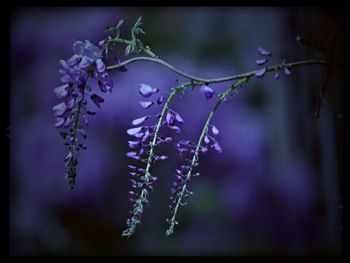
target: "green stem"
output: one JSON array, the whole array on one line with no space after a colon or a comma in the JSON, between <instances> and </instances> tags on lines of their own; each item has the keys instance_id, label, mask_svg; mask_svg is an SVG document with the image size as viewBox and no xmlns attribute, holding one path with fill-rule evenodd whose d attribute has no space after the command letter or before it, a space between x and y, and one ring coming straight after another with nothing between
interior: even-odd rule
<instances>
[{"instance_id":1,"label":"green stem","mask_svg":"<svg viewBox=\"0 0 350 263\"><path fill-rule=\"evenodd\" d=\"M224 93L220 95L214 107L210 113L207 119L203 128L196 147L191 163L190 168L186 176L185 182L187 182L190 178L192 174L192 171L194 167L196 162L198 161L198 157L202 142L208 130L208 128L213 117L216 111L221 104L226 99L228 95L234 91L237 87L246 82L247 82L248 78L246 77L241 79L234 84ZM182 188L174 209L173 212L172 218L170 220L170 225L166 233L167 236L171 235L173 232L174 225L177 224L176 219L177 212L182 200L182 199L187 187L187 184L185 183Z\"/></svg>"}]
</instances>

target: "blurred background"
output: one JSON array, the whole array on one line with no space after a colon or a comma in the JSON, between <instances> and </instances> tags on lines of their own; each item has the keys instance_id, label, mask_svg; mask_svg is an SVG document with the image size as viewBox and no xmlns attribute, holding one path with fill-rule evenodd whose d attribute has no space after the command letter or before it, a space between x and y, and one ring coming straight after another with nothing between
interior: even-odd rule
<instances>
[{"instance_id":1,"label":"blurred background","mask_svg":"<svg viewBox=\"0 0 350 263\"><path fill-rule=\"evenodd\" d=\"M343 143L344 107L343 103L344 11L336 8L204 7L96 7L36 8L13 9L11 20L11 84L10 171L10 255L215 255L246 256L275 255L279 256L340 255L342 251L342 227ZM313 116L326 71L326 66L314 65L292 69L291 76L282 75L277 81L270 74L259 80L254 79L220 107L212 122L221 131L217 138L223 149L222 155L213 151L200 158L200 176L192 181L190 188L194 193L187 206L183 207L178 213L179 224L171 237L165 237L166 221L170 214L169 203L170 188L175 176L175 170L181 163L173 144L158 149L169 156L169 160L158 163L152 173L159 178L143 216L142 224L130 239L120 238L128 216L130 180L127 166L131 161L124 155L128 150L126 130L131 127L131 121L145 113L138 104L140 82L160 89L160 94L165 94L180 81L186 81L160 65L144 62L129 64L127 73L113 72L114 88L112 94L103 94L105 101L96 116L91 116L88 128L87 151L81 152L76 188L71 191L65 178L63 156L66 150L54 124L52 109L59 101L52 90L59 85L59 59L67 59L73 54L72 45L75 40L88 40L96 44L105 37L104 31L107 25L115 25L120 18L125 20L121 33L122 37L129 38L132 25L141 14L144 22L142 39L154 52L173 65L193 75L205 78L216 78L258 69L254 61L259 58L256 48L260 45L273 53L270 64L323 57L321 53L305 49L295 41L296 35L323 42L329 46L338 30L333 56L337 65L332 68L318 120ZM176 140L187 139L196 141L215 100L206 100L197 88L184 96L176 98L172 106L185 120L182 133L174 136ZM228 88L232 82L211 85L218 93ZM115 53L123 60L124 45ZM154 106L153 112L160 110Z\"/></svg>"}]
</instances>

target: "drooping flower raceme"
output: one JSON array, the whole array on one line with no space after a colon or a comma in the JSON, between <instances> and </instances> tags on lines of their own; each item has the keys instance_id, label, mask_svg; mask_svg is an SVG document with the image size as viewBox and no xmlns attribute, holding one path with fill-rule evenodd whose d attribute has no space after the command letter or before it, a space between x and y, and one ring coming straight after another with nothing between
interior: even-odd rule
<instances>
[{"instance_id":1,"label":"drooping flower raceme","mask_svg":"<svg viewBox=\"0 0 350 263\"><path fill-rule=\"evenodd\" d=\"M178 224L176 217L179 207L187 204L184 199L194 194L188 189L188 185L192 178L200 175L195 170L199 165L199 154L206 154L211 148L220 153L221 153L222 149L217 141L214 137L219 134L219 130L215 125L211 124L211 120L215 112L221 103L226 100L227 96L233 92L238 87L244 83L247 83L248 78L242 78L234 84L224 93L219 95L216 103L213 109L210 113L199 137L197 144L194 143L189 140L181 140L176 144L176 148L180 155L186 162L178 169L176 169L176 179L171 189L170 204L169 206L171 210L171 216L168 220L167 218L168 228L166 232L167 237L173 233L175 225Z\"/></svg>"},{"instance_id":2,"label":"drooping flower raceme","mask_svg":"<svg viewBox=\"0 0 350 263\"><path fill-rule=\"evenodd\" d=\"M128 135L132 136L132 139L128 141L130 151L126 153L127 157L139 163L144 163L147 167L138 167L137 164L128 166L130 170L132 190L128 191L131 196L130 200L132 204L132 208L130 211L131 217L126 220L127 228L123 231L122 236L130 237L134 232L137 225L141 222L141 218L144 208L144 204L148 203L148 196L158 178L151 175L150 169L153 164L158 161L165 160L169 157L165 155L159 155L155 153L155 146L168 143L173 141L173 137L164 137L160 135L160 127L167 127L177 133L181 131L179 124L185 122L178 113L168 107L170 101L177 91L175 90L169 97L163 106L164 98L162 95L156 100L157 104L164 107L160 113L153 117L158 118L155 125L146 125L152 118L152 116L146 114L133 120L131 123L134 126L127 130ZM146 84L141 84L139 92L143 99L139 105L146 110L156 103L148 100L155 94L160 90L153 88Z\"/></svg>"},{"instance_id":3,"label":"drooping flower raceme","mask_svg":"<svg viewBox=\"0 0 350 263\"><path fill-rule=\"evenodd\" d=\"M167 236L172 234L174 230L174 226L178 224L176 219L176 215L180 206L186 205L185 199L194 194L189 189L188 185L192 178L199 176L199 172L195 172L195 170L199 165L199 154L207 154L210 149L213 149L221 154L222 150L217 141L212 135L219 135L219 130L213 125L211 125L211 135L209 133L209 124L204 128L205 132L201 135L199 140L197 144L189 140L181 140L176 144L176 148L179 154L183 159L185 163L181 165L179 169L176 169L176 179L171 188L171 192L170 199L171 204L169 206L171 210L171 218L166 220L169 226L166 232Z\"/></svg>"},{"instance_id":4,"label":"drooping flower raceme","mask_svg":"<svg viewBox=\"0 0 350 263\"><path fill-rule=\"evenodd\" d=\"M85 42L77 41L73 43L73 48L74 54L68 60L59 60L62 67L59 71L61 78L62 85L54 89L55 94L62 101L52 108L56 118L55 127L62 129L60 133L65 140L65 144L68 148L68 152L64 157L66 169L66 176L72 189L75 184L78 153L80 149L86 149L85 145L81 143L81 139L87 139L87 134L84 128L88 123L87 115L95 115L95 112L87 109L87 96L100 108L100 104L104 102L103 98L93 92L92 88L88 83L89 79L96 79L101 92L112 92L113 83L108 74L103 60L105 56L104 50L92 44L90 41L86 40Z\"/></svg>"}]
</instances>

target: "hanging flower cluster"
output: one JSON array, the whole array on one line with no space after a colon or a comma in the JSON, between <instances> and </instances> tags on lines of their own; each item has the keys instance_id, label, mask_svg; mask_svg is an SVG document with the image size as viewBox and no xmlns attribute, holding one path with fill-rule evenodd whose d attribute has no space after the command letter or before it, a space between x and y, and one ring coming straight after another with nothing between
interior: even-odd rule
<instances>
[{"instance_id":1,"label":"hanging flower cluster","mask_svg":"<svg viewBox=\"0 0 350 263\"><path fill-rule=\"evenodd\" d=\"M169 206L171 210L171 218L166 220L169 226L166 232L167 236L172 234L174 230L174 226L178 224L176 217L177 212L179 207L187 204L184 199L194 194L188 189L188 185L192 177L196 177L200 175L200 173L193 170L199 166L199 153L206 154L211 149L213 149L221 154L222 150L216 139L208 133L209 126L211 127L211 131L212 135L218 135L219 131L215 125L210 125L207 127L205 127L205 131L200 138L197 144L189 140L181 140L176 144L176 148L180 156L185 160L186 164L181 165L180 169L176 169L176 179L172 186L171 191L170 200L171 204Z\"/></svg>"},{"instance_id":2,"label":"hanging flower cluster","mask_svg":"<svg viewBox=\"0 0 350 263\"><path fill-rule=\"evenodd\" d=\"M66 169L66 176L72 189L75 185L76 169L78 162L77 156L80 149L86 149L86 146L79 140L87 138L87 134L84 128L88 123L87 115L94 115L97 113L87 109L87 97L90 97L91 101L95 103L96 106L100 108L100 104L104 102L103 98L92 92L92 88L88 84L88 78L96 79L99 87L101 91L111 93L113 84L106 70L106 67L103 61L104 57L104 53L102 49L92 44L90 41L86 40L85 42L79 41L74 42L73 47L74 55L66 60L59 60L62 67L59 71L61 78L62 85L53 90L59 99L64 100L52 108L56 119L55 123L55 127L63 129L60 133L65 140L65 144L68 148L68 152L64 157Z\"/></svg>"},{"instance_id":3,"label":"hanging flower cluster","mask_svg":"<svg viewBox=\"0 0 350 263\"><path fill-rule=\"evenodd\" d=\"M256 64L259 66L263 66L264 65L268 62L268 58L266 57L272 56L272 53L268 51L261 47L258 47L257 52L258 50L259 55L260 55L265 58L256 60ZM274 78L277 79L278 79L280 75L280 71L283 71L286 75L290 75L291 73L290 69L285 65L285 61L284 61L277 67L276 68L274 74ZM256 72L255 75L257 78L261 78L265 75L267 71L267 67L265 65L264 67Z\"/></svg>"},{"instance_id":4,"label":"hanging flower cluster","mask_svg":"<svg viewBox=\"0 0 350 263\"><path fill-rule=\"evenodd\" d=\"M132 150L128 152L125 155L135 161L141 162L146 164L146 168L139 168L134 165L129 165L130 170L130 174L132 177L131 182L132 190L128 192L131 196L130 200L132 204L131 217L126 221L127 225L127 229L123 232L122 236L131 236L135 230L136 226L141 222L141 216L143 212L143 207L145 203L148 203L149 190L153 191L153 186L158 178L151 175L150 169L153 164L158 161L166 160L169 157L165 155L157 155L154 148L158 145L169 143L173 141L173 137L164 137L160 135L159 131L161 127L167 127L177 133L181 131L179 124L183 123L184 121L178 113L164 105L162 112L157 114L155 118L159 118L156 125L145 125L151 119L151 115L146 115L133 120L132 125L137 127L130 128L126 132L134 138L128 142L129 148ZM155 104L153 101L147 100L154 94L159 92L159 89L153 88L146 84L140 84L139 94L144 98L139 103L143 109L147 109ZM156 104L163 105L164 100L164 96L161 96L156 100ZM166 116L164 120L162 119L166 112Z\"/></svg>"}]
</instances>

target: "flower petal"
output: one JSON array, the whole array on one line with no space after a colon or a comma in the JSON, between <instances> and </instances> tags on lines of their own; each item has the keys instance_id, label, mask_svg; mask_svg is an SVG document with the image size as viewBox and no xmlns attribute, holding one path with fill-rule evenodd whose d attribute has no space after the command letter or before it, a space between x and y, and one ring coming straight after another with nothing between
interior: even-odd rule
<instances>
[{"instance_id":1,"label":"flower petal","mask_svg":"<svg viewBox=\"0 0 350 263\"><path fill-rule=\"evenodd\" d=\"M56 118L55 127L57 127L57 128L62 126L63 125L65 121L64 118L58 117L60 118Z\"/></svg>"},{"instance_id":2,"label":"flower petal","mask_svg":"<svg viewBox=\"0 0 350 263\"><path fill-rule=\"evenodd\" d=\"M69 110L73 108L75 103L75 99L73 98L71 98L66 104L68 110L69 108Z\"/></svg>"},{"instance_id":3,"label":"flower petal","mask_svg":"<svg viewBox=\"0 0 350 263\"><path fill-rule=\"evenodd\" d=\"M258 47L258 49L257 49L259 54L263 56L271 56L271 53L267 51L263 48L262 47Z\"/></svg>"},{"instance_id":4,"label":"flower petal","mask_svg":"<svg viewBox=\"0 0 350 263\"><path fill-rule=\"evenodd\" d=\"M68 127L69 126L71 122L71 118L69 116L65 121L63 126L66 127Z\"/></svg>"},{"instance_id":5,"label":"flower petal","mask_svg":"<svg viewBox=\"0 0 350 263\"><path fill-rule=\"evenodd\" d=\"M285 69L284 67L284 73L287 75L291 75L291 71L286 67Z\"/></svg>"},{"instance_id":6,"label":"flower petal","mask_svg":"<svg viewBox=\"0 0 350 263\"><path fill-rule=\"evenodd\" d=\"M143 123L144 122L149 119L150 116L146 116L139 118L135 119L132 121L132 125L139 125Z\"/></svg>"},{"instance_id":7,"label":"flower petal","mask_svg":"<svg viewBox=\"0 0 350 263\"><path fill-rule=\"evenodd\" d=\"M175 113L175 118L178 123L184 123L184 121L182 117L177 113Z\"/></svg>"},{"instance_id":8,"label":"flower petal","mask_svg":"<svg viewBox=\"0 0 350 263\"><path fill-rule=\"evenodd\" d=\"M66 61L65 61L61 59L60 62L62 66L65 70L69 72L71 68L69 66Z\"/></svg>"},{"instance_id":9,"label":"flower petal","mask_svg":"<svg viewBox=\"0 0 350 263\"><path fill-rule=\"evenodd\" d=\"M83 53L83 48L84 50L85 44L81 41L75 41L73 44L73 50L75 54L80 55Z\"/></svg>"},{"instance_id":10,"label":"flower petal","mask_svg":"<svg viewBox=\"0 0 350 263\"><path fill-rule=\"evenodd\" d=\"M96 61L96 65L97 71L101 73L105 71L106 67L105 65L101 59L97 59Z\"/></svg>"},{"instance_id":11,"label":"flower petal","mask_svg":"<svg viewBox=\"0 0 350 263\"><path fill-rule=\"evenodd\" d=\"M214 91L214 90L210 88L210 87L206 85L202 85L201 89L200 90L201 93L205 95L206 99L211 99L213 97Z\"/></svg>"},{"instance_id":12,"label":"flower petal","mask_svg":"<svg viewBox=\"0 0 350 263\"><path fill-rule=\"evenodd\" d=\"M173 140L172 137L166 137L164 140L164 142L169 143Z\"/></svg>"},{"instance_id":13,"label":"flower petal","mask_svg":"<svg viewBox=\"0 0 350 263\"><path fill-rule=\"evenodd\" d=\"M54 106L52 109L54 111L54 115L57 116L61 116L66 112L67 108L65 103L63 102L61 103L60 103Z\"/></svg>"},{"instance_id":14,"label":"flower petal","mask_svg":"<svg viewBox=\"0 0 350 263\"><path fill-rule=\"evenodd\" d=\"M143 97L147 98L153 95L153 94L158 92L159 90L160 89L153 88L146 84L140 84L140 87L139 92Z\"/></svg>"},{"instance_id":15,"label":"flower petal","mask_svg":"<svg viewBox=\"0 0 350 263\"><path fill-rule=\"evenodd\" d=\"M277 79L279 78L279 73L277 72L274 73L274 78Z\"/></svg>"},{"instance_id":16,"label":"flower petal","mask_svg":"<svg viewBox=\"0 0 350 263\"><path fill-rule=\"evenodd\" d=\"M255 76L259 78L260 78L264 76L266 72L266 67L263 68L263 69L256 71Z\"/></svg>"},{"instance_id":17,"label":"flower petal","mask_svg":"<svg viewBox=\"0 0 350 263\"><path fill-rule=\"evenodd\" d=\"M65 84L55 88L54 91L58 98L62 99L68 96L69 92L67 90L69 86L69 84Z\"/></svg>"},{"instance_id":18,"label":"flower petal","mask_svg":"<svg viewBox=\"0 0 350 263\"><path fill-rule=\"evenodd\" d=\"M140 144L140 142L136 141L128 141L128 143L129 147L133 149L139 146Z\"/></svg>"},{"instance_id":19,"label":"flower petal","mask_svg":"<svg viewBox=\"0 0 350 263\"><path fill-rule=\"evenodd\" d=\"M219 130L217 129L215 125L212 125L212 132L214 135L218 135L219 134Z\"/></svg>"},{"instance_id":20,"label":"flower petal","mask_svg":"<svg viewBox=\"0 0 350 263\"><path fill-rule=\"evenodd\" d=\"M101 48L107 41L107 39L102 39L104 40L99 41L98 46Z\"/></svg>"},{"instance_id":21,"label":"flower petal","mask_svg":"<svg viewBox=\"0 0 350 263\"><path fill-rule=\"evenodd\" d=\"M204 153L204 154L208 152L208 148L206 146L202 146L201 149L202 153Z\"/></svg>"},{"instance_id":22,"label":"flower petal","mask_svg":"<svg viewBox=\"0 0 350 263\"><path fill-rule=\"evenodd\" d=\"M147 109L153 105L153 102L143 101L139 101L139 105L140 104L142 108Z\"/></svg>"},{"instance_id":23,"label":"flower petal","mask_svg":"<svg viewBox=\"0 0 350 263\"><path fill-rule=\"evenodd\" d=\"M166 122L168 126L171 126L175 124L175 116L169 111L168 110L166 117Z\"/></svg>"},{"instance_id":24,"label":"flower petal","mask_svg":"<svg viewBox=\"0 0 350 263\"><path fill-rule=\"evenodd\" d=\"M134 135L138 134L142 131L143 127L137 127L135 128L131 128L127 130L127 133L130 135Z\"/></svg>"},{"instance_id":25,"label":"flower petal","mask_svg":"<svg viewBox=\"0 0 350 263\"><path fill-rule=\"evenodd\" d=\"M146 143L146 142L149 138L150 137L150 133L148 129L147 129L145 133L144 132L144 136L143 136L141 141L143 142L141 143Z\"/></svg>"},{"instance_id":26,"label":"flower petal","mask_svg":"<svg viewBox=\"0 0 350 263\"><path fill-rule=\"evenodd\" d=\"M269 60L265 59L259 59L261 60L256 60L256 64L259 65L263 65Z\"/></svg>"},{"instance_id":27,"label":"flower petal","mask_svg":"<svg viewBox=\"0 0 350 263\"><path fill-rule=\"evenodd\" d=\"M60 78L61 82L65 83L70 82L73 80L71 76L67 74L65 74Z\"/></svg>"},{"instance_id":28,"label":"flower petal","mask_svg":"<svg viewBox=\"0 0 350 263\"><path fill-rule=\"evenodd\" d=\"M80 68L84 69L86 68L90 65L91 61L88 57L84 56L84 58L83 56L80 62L79 67Z\"/></svg>"},{"instance_id":29,"label":"flower petal","mask_svg":"<svg viewBox=\"0 0 350 263\"><path fill-rule=\"evenodd\" d=\"M72 67L76 65L80 62L81 58L81 56L75 54L67 60L67 64L70 66L72 66Z\"/></svg>"},{"instance_id":30,"label":"flower petal","mask_svg":"<svg viewBox=\"0 0 350 263\"><path fill-rule=\"evenodd\" d=\"M216 141L212 146L218 153L222 153L222 150L220 146Z\"/></svg>"},{"instance_id":31,"label":"flower petal","mask_svg":"<svg viewBox=\"0 0 350 263\"><path fill-rule=\"evenodd\" d=\"M180 133L181 131L181 129L177 126L169 126L169 128L175 130L176 133Z\"/></svg>"},{"instance_id":32,"label":"flower petal","mask_svg":"<svg viewBox=\"0 0 350 263\"><path fill-rule=\"evenodd\" d=\"M132 152L134 151L131 152L127 152L126 155L127 157L137 160L141 159L140 158L137 154L137 152Z\"/></svg>"}]
</instances>

